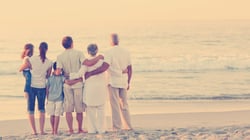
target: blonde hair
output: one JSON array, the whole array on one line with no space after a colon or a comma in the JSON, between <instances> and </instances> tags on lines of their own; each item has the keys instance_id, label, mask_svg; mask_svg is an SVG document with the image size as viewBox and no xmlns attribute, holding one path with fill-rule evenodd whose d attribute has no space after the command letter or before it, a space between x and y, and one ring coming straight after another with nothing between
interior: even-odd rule
<instances>
[{"instance_id":1,"label":"blonde hair","mask_svg":"<svg viewBox=\"0 0 250 140\"><path fill-rule=\"evenodd\" d=\"M25 45L24 48L23 53L22 51L21 57L22 59L27 56L31 57L33 54L33 48L34 48L33 44L29 43ZM28 52L28 53L25 52L29 51Z\"/></svg>"}]
</instances>

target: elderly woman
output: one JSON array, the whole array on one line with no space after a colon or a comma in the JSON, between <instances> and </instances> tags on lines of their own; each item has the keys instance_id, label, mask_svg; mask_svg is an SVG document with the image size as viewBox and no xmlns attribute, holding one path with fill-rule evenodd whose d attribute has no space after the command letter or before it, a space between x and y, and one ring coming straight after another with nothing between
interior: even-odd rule
<instances>
[{"instance_id":1,"label":"elderly woman","mask_svg":"<svg viewBox=\"0 0 250 140\"><path fill-rule=\"evenodd\" d=\"M88 126L87 124L88 133L104 133L105 131L105 126L104 128L105 122L105 102L107 97L108 90L106 77L104 72L97 75L95 75L85 80L85 82L83 94L83 102L86 104L87 108L86 112L87 120ZM91 71L99 67L103 64L103 60L102 59L92 66L87 66L83 65L80 70L76 73L70 73L69 76L70 79L75 79L81 77L84 79L84 76L85 72ZM96 55L98 51L98 48L96 44L90 44L87 49L89 56L90 54L89 60L94 59L97 57ZM69 82L66 79L66 83Z\"/></svg>"}]
</instances>

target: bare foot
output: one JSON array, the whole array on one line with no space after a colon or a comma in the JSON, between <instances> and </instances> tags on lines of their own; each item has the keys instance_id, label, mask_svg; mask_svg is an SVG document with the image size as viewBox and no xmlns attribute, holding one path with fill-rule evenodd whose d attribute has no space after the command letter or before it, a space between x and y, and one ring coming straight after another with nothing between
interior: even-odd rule
<instances>
[{"instance_id":1,"label":"bare foot","mask_svg":"<svg viewBox=\"0 0 250 140\"><path fill-rule=\"evenodd\" d=\"M34 132L36 133L32 133L32 135L38 135L38 133Z\"/></svg>"},{"instance_id":2,"label":"bare foot","mask_svg":"<svg viewBox=\"0 0 250 140\"><path fill-rule=\"evenodd\" d=\"M123 74L128 73L128 69L127 68L122 71Z\"/></svg>"},{"instance_id":3,"label":"bare foot","mask_svg":"<svg viewBox=\"0 0 250 140\"><path fill-rule=\"evenodd\" d=\"M43 132L41 132L41 135L47 135L47 133Z\"/></svg>"},{"instance_id":4,"label":"bare foot","mask_svg":"<svg viewBox=\"0 0 250 140\"><path fill-rule=\"evenodd\" d=\"M88 133L88 131L86 130L79 130L78 133Z\"/></svg>"},{"instance_id":5,"label":"bare foot","mask_svg":"<svg viewBox=\"0 0 250 140\"><path fill-rule=\"evenodd\" d=\"M123 129L126 131L133 131L135 129L132 128L128 128L130 129Z\"/></svg>"},{"instance_id":6,"label":"bare foot","mask_svg":"<svg viewBox=\"0 0 250 140\"><path fill-rule=\"evenodd\" d=\"M74 130L70 130L68 131L70 135L73 134L74 134Z\"/></svg>"}]
</instances>

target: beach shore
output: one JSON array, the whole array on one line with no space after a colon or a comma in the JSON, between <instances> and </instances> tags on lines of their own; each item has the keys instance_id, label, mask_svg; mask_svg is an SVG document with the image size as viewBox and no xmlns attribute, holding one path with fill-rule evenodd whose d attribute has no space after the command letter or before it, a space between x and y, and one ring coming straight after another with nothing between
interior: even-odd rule
<instances>
[{"instance_id":1,"label":"beach shore","mask_svg":"<svg viewBox=\"0 0 250 140\"><path fill-rule=\"evenodd\" d=\"M134 131L127 131L113 132L109 131L105 134L99 135L101 134L75 134L69 135L67 132L67 127L66 122L64 117L61 118L60 129L59 127L60 133L57 137L50 134L50 125L47 117L45 128L47 135L31 135L31 130L27 120L16 120L0 121L0 133L1 137L5 140L22 139L40 139L55 140L53 139L61 140L68 139L66 140L91 139L106 139L133 140L142 139L140 140L153 139L167 140L170 139L179 139L183 140L194 139L221 139L225 140L230 139L250 139L250 110L244 110L240 111L212 112L179 113L150 114L132 115L132 122L134 126ZM110 121L110 118L107 119Z\"/></svg>"}]
</instances>

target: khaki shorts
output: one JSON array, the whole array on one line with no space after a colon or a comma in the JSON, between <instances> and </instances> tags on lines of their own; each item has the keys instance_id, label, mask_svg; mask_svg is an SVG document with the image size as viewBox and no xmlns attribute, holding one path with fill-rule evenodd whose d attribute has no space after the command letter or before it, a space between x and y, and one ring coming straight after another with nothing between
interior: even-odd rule
<instances>
[{"instance_id":1,"label":"khaki shorts","mask_svg":"<svg viewBox=\"0 0 250 140\"><path fill-rule=\"evenodd\" d=\"M64 111L67 112L74 112L74 111L78 113L81 113L85 111L85 108L83 102L83 88L73 88L75 89L68 87L64 87Z\"/></svg>"},{"instance_id":2,"label":"khaki shorts","mask_svg":"<svg viewBox=\"0 0 250 140\"><path fill-rule=\"evenodd\" d=\"M52 115L57 116L63 115L63 101L58 101L56 102L52 101L48 101L48 103L46 107L47 107L46 110L48 115Z\"/></svg>"}]
</instances>

